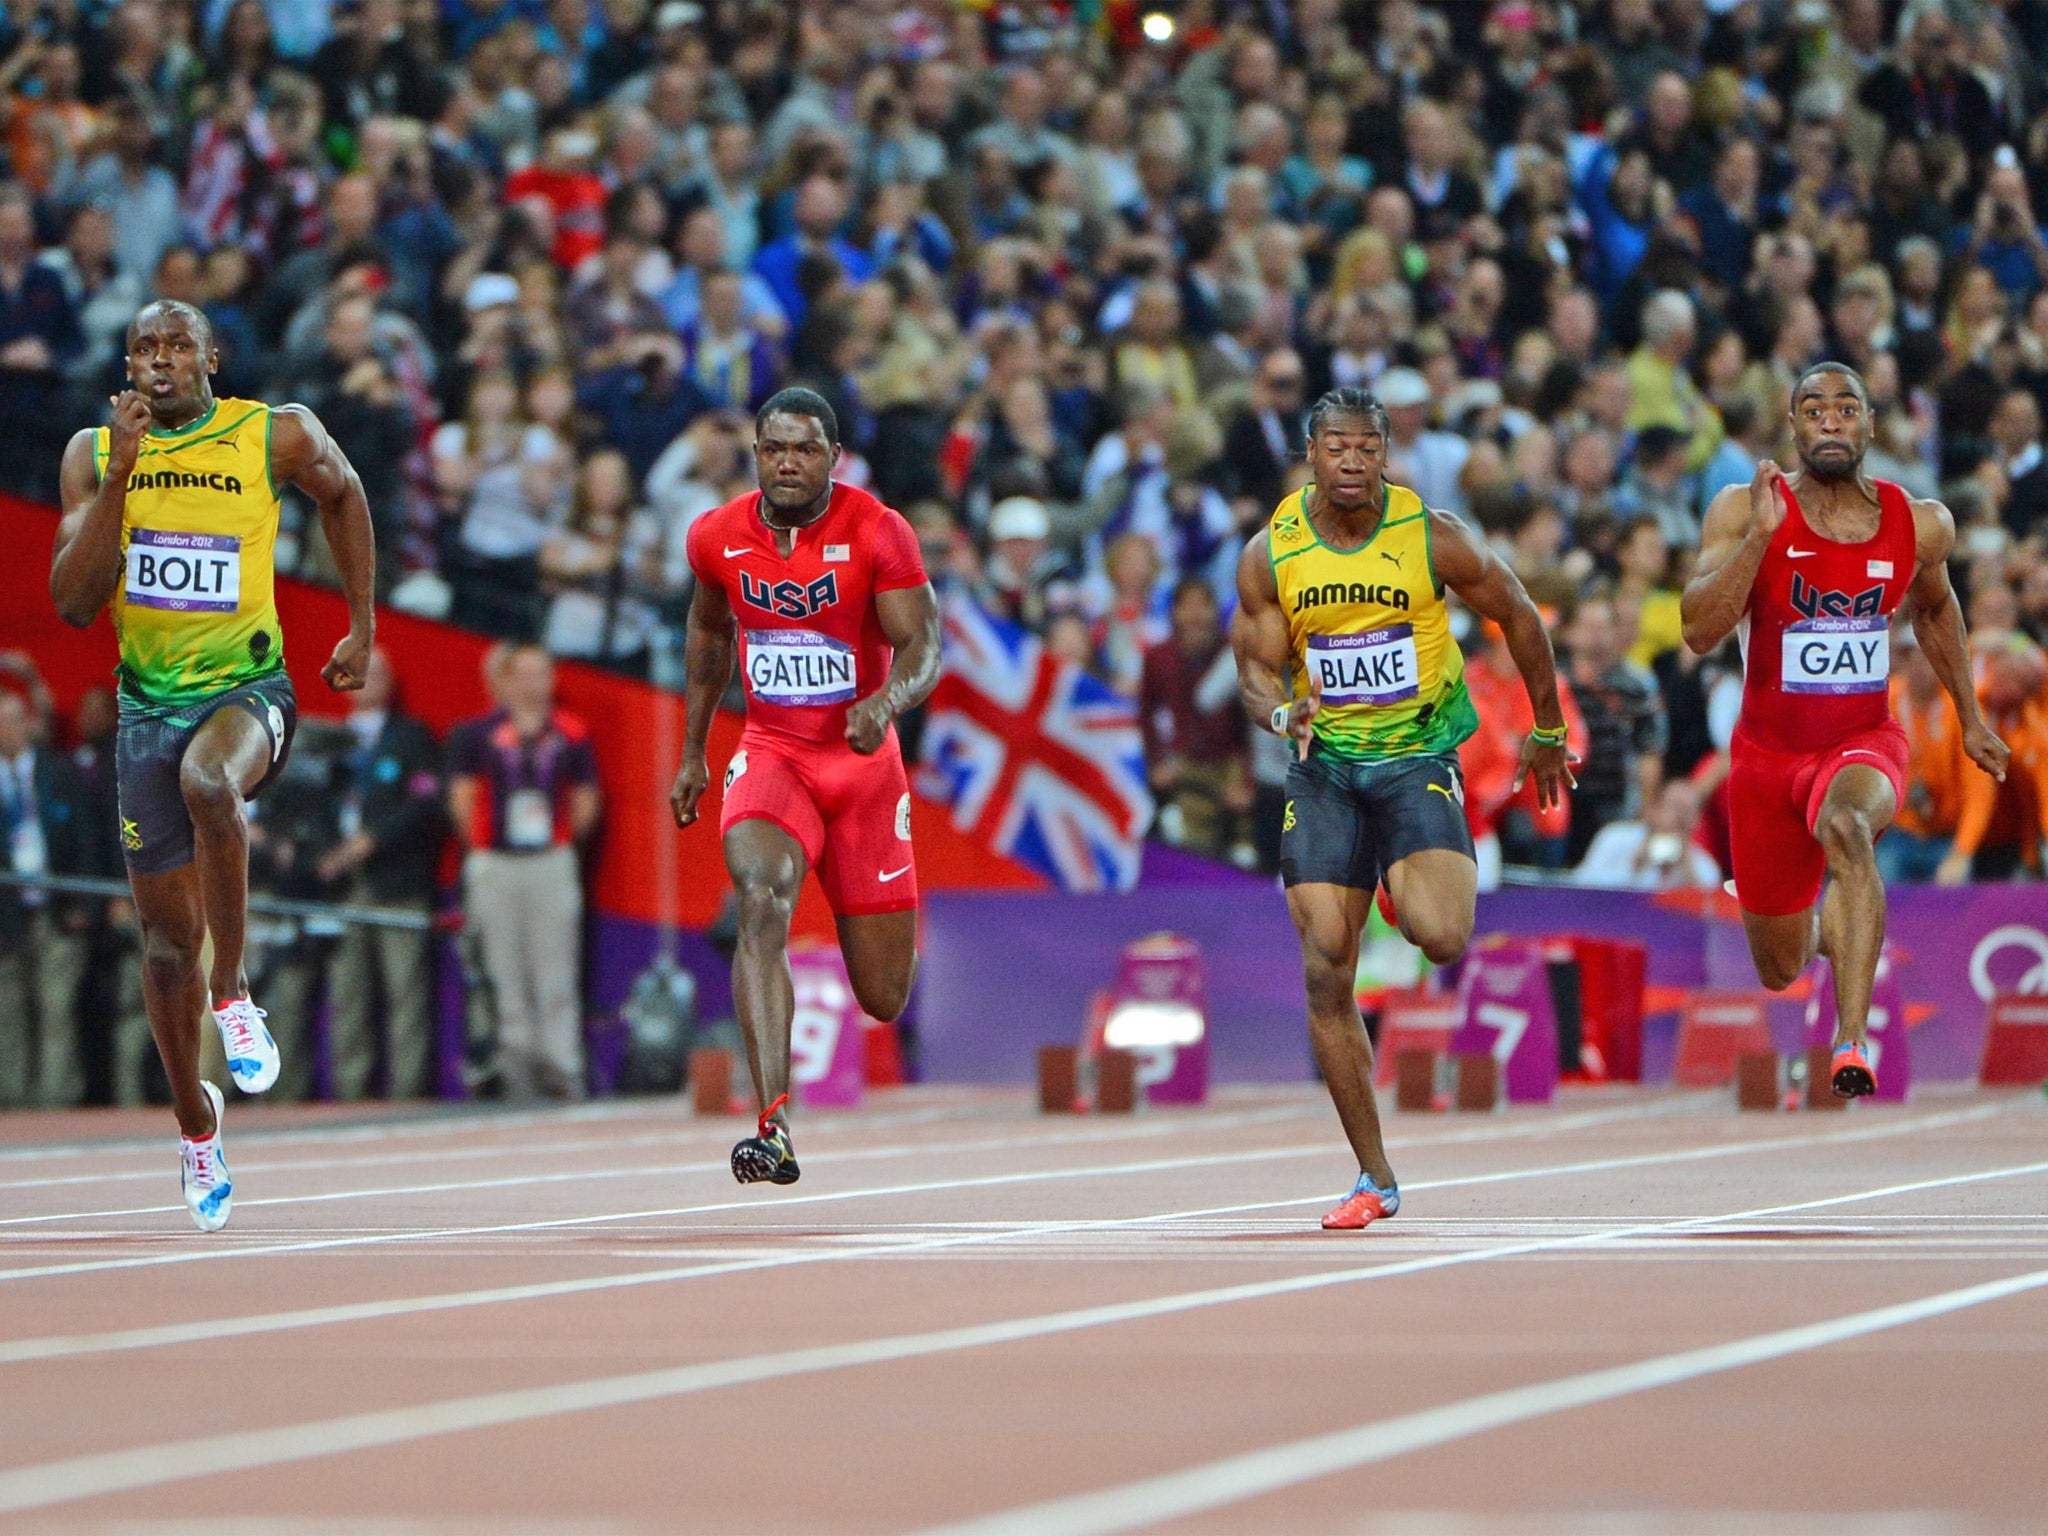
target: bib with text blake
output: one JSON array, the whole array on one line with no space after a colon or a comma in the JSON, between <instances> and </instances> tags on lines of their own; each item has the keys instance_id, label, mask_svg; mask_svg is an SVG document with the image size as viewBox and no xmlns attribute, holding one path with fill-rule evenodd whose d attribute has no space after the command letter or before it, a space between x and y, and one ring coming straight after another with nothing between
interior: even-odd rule
<instances>
[{"instance_id":1,"label":"bib with text blake","mask_svg":"<svg viewBox=\"0 0 2048 1536\"><path fill-rule=\"evenodd\" d=\"M768 703L798 707L840 704L853 701L857 695L856 655L852 646L808 629L748 630L744 670L750 696Z\"/></svg>"},{"instance_id":2,"label":"bib with text blake","mask_svg":"<svg viewBox=\"0 0 2048 1536\"><path fill-rule=\"evenodd\" d=\"M1362 633L1310 635L1306 647L1306 661L1326 703L1384 705L1416 697L1419 686L1418 656L1412 624L1399 624Z\"/></svg>"},{"instance_id":3,"label":"bib with text blake","mask_svg":"<svg viewBox=\"0 0 2048 1536\"><path fill-rule=\"evenodd\" d=\"M1885 692L1890 672L1889 621L1880 614L1857 618L1818 618L1787 626L1781 637L1781 686L1786 693L1836 695Z\"/></svg>"}]
</instances>

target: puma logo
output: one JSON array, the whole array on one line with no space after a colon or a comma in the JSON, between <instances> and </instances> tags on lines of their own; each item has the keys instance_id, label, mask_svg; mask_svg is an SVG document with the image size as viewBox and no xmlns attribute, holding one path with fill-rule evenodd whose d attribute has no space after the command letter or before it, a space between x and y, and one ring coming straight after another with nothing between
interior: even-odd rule
<instances>
[{"instance_id":1,"label":"puma logo","mask_svg":"<svg viewBox=\"0 0 2048 1536\"><path fill-rule=\"evenodd\" d=\"M1397 569L1401 568L1402 556L1388 551L1379 551L1380 557L1396 565Z\"/></svg>"}]
</instances>

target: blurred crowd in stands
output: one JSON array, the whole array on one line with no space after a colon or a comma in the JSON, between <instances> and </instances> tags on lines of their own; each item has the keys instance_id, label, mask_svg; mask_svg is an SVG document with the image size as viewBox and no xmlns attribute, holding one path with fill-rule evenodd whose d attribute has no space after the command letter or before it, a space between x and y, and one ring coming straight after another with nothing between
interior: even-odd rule
<instances>
[{"instance_id":1,"label":"blurred crowd in stands","mask_svg":"<svg viewBox=\"0 0 2048 1536\"><path fill-rule=\"evenodd\" d=\"M1301 481L1302 409L1332 384L1372 387L1392 418L1389 476L1484 530L1554 620L1581 783L1560 812L1508 792L1527 705L1499 637L1458 616L1483 727L1466 749L1470 811L1485 859L1629 885L1716 884L1727 864L1720 780L1741 683L1736 648L1699 660L1680 644L1677 608L1707 498L1770 455L1787 465L1786 392L1805 364L1832 356L1863 370L1877 414L1869 470L1948 503L1984 702L2017 753L2004 787L1972 772L1931 672L1903 638L1894 698L1914 742L1914 789L1883 854L1898 879L2038 876L2048 773L2048 230L2048 0L1188 0L1152 7L1100 0L7 0L0 22L6 180L0 183L0 485L48 500L65 432L101 419L122 375L122 324L152 296L202 306L221 345L220 392L313 405L362 472L377 524L385 602L678 687L690 520L752 484L751 410L780 384L808 383L835 404L849 450L841 472L905 511L946 600L981 604L1137 701L1163 838L1251 865L1273 863L1285 757L1238 707L1226 643L1237 549ZM315 521L289 508L283 563L316 580L330 568ZM558 1076L560 1028L533 1002L533 1072ZM358 889L362 868L335 853L305 889ZM58 737L92 777L98 713Z\"/></svg>"}]
</instances>

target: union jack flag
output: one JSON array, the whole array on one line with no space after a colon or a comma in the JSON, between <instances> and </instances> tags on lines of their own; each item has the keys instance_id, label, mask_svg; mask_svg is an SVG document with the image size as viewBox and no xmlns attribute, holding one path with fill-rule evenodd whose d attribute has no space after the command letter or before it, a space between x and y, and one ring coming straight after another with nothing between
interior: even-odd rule
<instances>
[{"instance_id":1,"label":"union jack flag","mask_svg":"<svg viewBox=\"0 0 2048 1536\"><path fill-rule=\"evenodd\" d=\"M969 601L947 606L942 676L930 698L923 740L920 786L928 797L951 805L955 826L1073 891L1129 890L1139 877L1142 839L1153 813L1134 704L1071 663L1054 658L1029 631L994 618Z\"/></svg>"}]
</instances>

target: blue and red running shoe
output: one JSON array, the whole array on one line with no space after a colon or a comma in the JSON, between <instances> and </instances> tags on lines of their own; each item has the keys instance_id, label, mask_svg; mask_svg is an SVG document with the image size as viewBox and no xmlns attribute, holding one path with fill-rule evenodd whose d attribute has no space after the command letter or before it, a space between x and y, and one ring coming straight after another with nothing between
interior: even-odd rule
<instances>
[{"instance_id":1,"label":"blue and red running shoe","mask_svg":"<svg viewBox=\"0 0 2048 1536\"><path fill-rule=\"evenodd\" d=\"M1400 1193L1397 1184L1382 1188L1362 1171L1353 1192L1338 1206L1324 1216L1320 1225L1326 1230L1361 1230L1375 1221L1395 1216L1400 1207Z\"/></svg>"},{"instance_id":2,"label":"blue and red running shoe","mask_svg":"<svg viewBox=\"0 0 2048 1536\"><path fill-rule=\"evenodd\" d=\"M1877 1085L1876 1075L1867 1053L1865 1042L1853 1040L1836 1045L1831 1058L1831 1088L1835 1096L1845 1098L1870 1096L1875 1093Z\"/></svg>"},{"instance_id":3,"label":"blue and red running shoe","mask_svg":"<svg viewBox=\"0 0 2048 1536\"><path fill-rule=\"evenodd\" d=\"M787 1128L771 1119L789 1099L785 1093L762 1112L757 1123L757 1135L736 1143L731 1155L731 1167L736 1180L742 1183L771 1182L782 1186L798 1182L800 1171Z\"/></svg>"}]
</instances>

